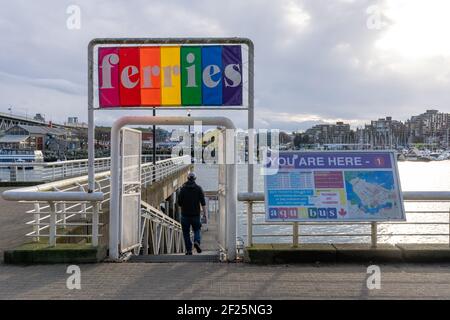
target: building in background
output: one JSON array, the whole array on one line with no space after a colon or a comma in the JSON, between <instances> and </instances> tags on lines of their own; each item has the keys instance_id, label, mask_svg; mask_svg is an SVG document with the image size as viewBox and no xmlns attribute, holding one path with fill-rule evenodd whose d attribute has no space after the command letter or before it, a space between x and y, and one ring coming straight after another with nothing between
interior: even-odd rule
<instances>
[{"instance_id":1,"label":"building in background","mask_svg":"<svg viewBox=\"0 0 450 320\"><path fill-rule=\"evenodd\" d=\"M450 114L437 111L439 110L430 109L424 113L416 116L412 116L406 123L409 129L410 135L409 143L420 143L440 145L448 146L448 136L450 125Z\"/></svg>"},{"instance_id":2,"label":"building in background","mask_svg":"<svg viewBox=\"0 0 450 320\"><path fill-rule=\"evenodd\" d=\"M350 125L343 122L337 122L334 124L322 124L316 125L311 128L305 131L305 135L307 135L310 143L319 144L341 144L352 143L354 140L354 132L350 129Z\"/></svg>"}]
</instances>

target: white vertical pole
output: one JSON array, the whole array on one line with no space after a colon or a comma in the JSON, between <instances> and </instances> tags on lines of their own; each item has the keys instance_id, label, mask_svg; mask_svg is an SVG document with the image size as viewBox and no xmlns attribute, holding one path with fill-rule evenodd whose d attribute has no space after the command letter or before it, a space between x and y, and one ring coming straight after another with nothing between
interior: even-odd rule
<instances>
[{"instance_id":1,"label":"white vertical pole","mask_svg":"<svg viewBox=\"0 0 450 320\"><path fill-rule=\"evenodd\" d=\"M254 160L253 155L254 147L254 47L251 41L248 44L248 59L249 61L248 70L248 125L248 173L247 177L248 181L248 191L249 193L253 192L253 180Z\"/></svg>"},{"instance_id":2,"label":"white vertical pole","mask_svg":"<svg viewBox=\"0 0 450 320\"><path fill-rule=\"evenodd\" d=\"M95 159L95 148L94 143L95 137L94 100L93 89L94 81L93 83L94 61L94 46L91 41L88 48L88 192L90 193L94 191L95 185L95 171L94 167Z\"/></svg>"},{"instance_id":3,"label":"white vertical pole","mask_svg":"<svg viewBox=\"0 0 450 320\"><path fill-rule=\"evenodd\" d=\"M91 203L93 212L92 221L92 246L98 246L98 234L99 214L99 209L98 207L99 203L97 202L93 202Z\"/></svg>"},{"instance_id":4,"label":"white vertical pole","mask_svg":"<svg viewBox=\"0 0 450 320\"><path fill-rule=\"evenodd\" d=\"M299 235L298 222L294 222L293 225L293 247L298 247L299 241Z\"/></svg>"},{"instance_id":5,"label":"white vertical pole","mask_svg":"<svg viewBox=\"0 0 450 320\"><path fill-rule=\"evenodd\" d=\"M51 246L55 246L56 244L56 206L54 202L49 202L50 212L50 217L49 236L49 245Z\"/></svg>"},{"instance_id":6,"label":"white vertical pole","mask_svg":"<svg viewBox=\"0 0 450 320\"><path fill-rule=\"evenodd\" d=\"M120 145L119 146L120 141L119 137L120 133L121 125L116 122L112 125L111 134L111 172L110 195L110 210L109 233L109 255L111 259L119 259L119 227L120 213L119 206L120 202L119 197L120 190L119 181L119 171L120 151L119 153Z\"/></svg>"},{"instance_id":7,"label":"white vertical pole","mask_svg":"<svg viewBox=\"0 0 450 320\"><path fill-rule=\"evenodd\" d=\"M34 237L35 241L39 241L41 239L39 238L40 232L40 224L39 226L40 220L40 205L37 201L34 205L35 212L34 214L34 218L35 222L34 229L36 237L35 238Z\"/></svg>"},{"instance_id":8,"label":"white vertical pole","mask_svg":"<svg viewBox=\"0 0 450 320\"><path fill-rule=\"evenodd\" d=\"M376 248L377 246L377 222L371 222L371 246L372 248Z\"/></svg>"},{"instance_id":9,"label":"white vertical pole","mask_svg":"<svg viewBox=\"0 0 450 320\"><path fill-rule=\"evenodd\" d=\"M82 202L81 205L81 217L82 219L86 219L86 211L87 209L86 210L87 205L86 207L86 202ZM81 185L79 185L79 191L83 192L85 191L83 186Z\"/></svg>"},{"instance_id":10,"label":"white vertical pole","mask_svg":"<svg viewBox=\"0 0 450 320\"><path fill-rule=\"evenodd\" d=\"M144 241L143 248L143 255L148 255L149 251L149 223L148 219L144 219L144 227L143 225L144 231L144 236L143 243Z\"/></svg>"},{"instance_id":11,"label":"white vertical pole","mask_svg":"<svg viewBox=\"0 0 450 320\"><path fill-rule=\"evenodd\" d=\"M226 194L227 210L226 224L227 226L227 253L228 261L234 261L236 258L236 223L237 201L237 179L236 164L237 156L235 141L236 143L235 134L235 130L228 129L226 132L226 156L227 166L227 183L228 189Z\"/></svg>"},{"instance_id":12,"label":"white vertical pole","mask_svg":"<svg viewBox=\"0 0 450 320\"><path fill-rule=\"evenodd\" d=\"M251 247L253 244L253 224L252 226L253 220L253 205L251 201L248 201L247 204L247 246Z\"/></svg>"}]
</instances>

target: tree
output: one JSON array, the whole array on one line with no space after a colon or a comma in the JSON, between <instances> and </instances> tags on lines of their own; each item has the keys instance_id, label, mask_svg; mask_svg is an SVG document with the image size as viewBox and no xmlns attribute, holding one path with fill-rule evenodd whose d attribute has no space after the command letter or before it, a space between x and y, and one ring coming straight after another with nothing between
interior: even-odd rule
<instances>
[{"instance_id":1,"label":"tree","mask_svg":"<svg viewBox=\"0 0 450 320\"><path fill-rule=\"evenodd\" d=\"M304 133L294 133L294 138L293 142L295 147L298 148L302 147L301 146L301 145L308 144L310 143L309 139L310 140L308 135Z\"/></svg>"},{"instance_id":2,"label":"tree","mask_svg":"<svg viewBox=\"0 0 450 320\"><path fill-rule=\"evenodd\" d=\"M288 133L281 131L279 134L279 140L281 144L286 144L292 141L292 137Z\"/></svg>"}]
</instances>

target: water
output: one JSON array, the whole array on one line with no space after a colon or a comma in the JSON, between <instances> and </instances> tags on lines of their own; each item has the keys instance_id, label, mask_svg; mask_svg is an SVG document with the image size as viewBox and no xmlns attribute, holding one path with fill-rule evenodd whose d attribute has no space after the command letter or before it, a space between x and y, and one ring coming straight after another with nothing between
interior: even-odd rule
<instances>
[{"instance_id":1,"label":"water","mask_svg":"<svg viewBox=\"0 0 450 320\"><path fill-rule=\"evenodd\" d=\"M450 160L445 161L423 162L399 162L399 168L402 191L450 191ZM394 243L416 242L421 243L444 243L449 241L447 236L429 236L430 233L436 233L449 234L448 225L385 225L381 224L378 229L379 234L387 234L379 237L379 242ZM404 204L407 212L407 222L448 222L448 214L450 203L408 203ZM300 233L306 234L349 233L370 233L370 226L364 225L348 225L330 226L300 226ZM197 165L195 169L198 175L198 183L206 190L217 190L218 176L218 165ZM301 242L331 242L335 243L356 242L370 242L370 237L355 237L335 236L333 237L302 237ZM273 234L292 233L292 227L286 226L254 226L254 234ZM243 213L244 208L243 203L239 203L237 222L238 227L237 234L246 239L246 217ZM243 165L238 165L238 191L244 193L247 189L247 168ZM254 190L261 193L264 188L263 176L259 172L260 168L255 166L254 183ZM255 242L289 242L293 240L289 237L265 237L255 239ZM419 233L428 235L414 236L398 235L399 234ZM257 215L254 221L263 222L265 216ZM419 213L413 211L431 211L445 211L446 212L428 213ZM258 205L255 210L264 211L263 205Z\"/></svg>"}]
</instances>

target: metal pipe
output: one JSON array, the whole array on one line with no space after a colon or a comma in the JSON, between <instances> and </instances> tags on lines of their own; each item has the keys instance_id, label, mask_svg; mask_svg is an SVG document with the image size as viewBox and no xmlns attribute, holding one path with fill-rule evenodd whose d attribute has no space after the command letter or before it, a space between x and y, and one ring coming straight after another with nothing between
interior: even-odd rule
<instances>
[{"instance_id":1,"label":"metal pipe","mask_svg":"<svg viewBox=\"0 0 450 320\"><path fill-rule=\"evenodd\" d=\"M299 243L299 226L298 222L294 222L293 225L293 247L298 247Z\"/></svg>"},{"instance_id":2,"label":"metal pipe","mask_svg":"<svg viewBox=\"0 0 450 320\"><path fill-rule=\"evenodd\" d=\"M51 246L55 246L56 244L56 206L54 202L49 202L50 210L50 217L49 236L49 245Z\"/></svg>"},{"instance_id":3,"label":"metal pipe","mask_svg":"<svg viewBox=\"0 0 450 320\"><path fill-rule=\"evenodd\" d=\"M47 192L25 191L20 191L20 189L16 189L14 190L5 191L2 196L5 200L16 201L102 201L104 198L104 194L101 192L85 193L87 192L73 192L51 191Z\"/></svg>"},{"instance_id":4,"label":"metal pipe","mask_svg":"<svg viewBox=\"0 0 450 320\"><path fill-rule=\"evenodd\" d=\"M371 222L371 246L372 248L376 248L377 246L377 222Z\"/></svg>"},{"instance_id":5,"label":"metal pipe","mask_svg":"<svg viewBox=\"0 0 450 320\"><path fill-rule=\"evenodd\" d=\"M93 212L92 219L92 246L96 247L97 245L98 247L98 240L99 234L98 230L99 224L99 206L98 202L93 202L91 203Z\"/></svg>"},{"instance_id":6,"label":"metal pipe","mask_svg":"<svg viewBox=\"0 0 450 320\"><path fill-rule=\"evenodd\" d=\"M88 46L88 193L92 193L95 188L95 148L94 144L95 140L95 129L94 106L94 96L93 92L94 88L93 78L94 64L94 52L95 42L91 41Z\"/></svg>"},{"instance_id":7,"label":"metal pipe","mask_svg":"<svg viewBox=\"0 0 450 320\"><path fill-rule=\"evenodd\" d=\"M117 119L113 124L111 130L111 192L110 197L109 252L111 259L119 259L119 228L120 224L119 217L120 210L119 205L120 201L119 174L119 166L120 156L119 149L120 137L119 135L121 128L127 125L174 125L185 126L189 124L193 125L195 121L199 121L204 125L209 125L222 126L228 129L235 129L233 122L229 119L225 117L164 117L142 116L127 116ZM228 215L227 222L231 223L234 219L234 227L229 224L227 229L230 237L234 234L234 246L230 247L228 252L230 260L235 260L236 251L231 248L235 248L236 240L236 213L237 209L236 196L237 192L236 185L236 169L235 165L229 165L234 174L230 173L228 178L231 179L227 195Z\"/></svg>"},{"instance_id":8,"label":"metal pipe","mask_svg":"<svg viewBox=\"0 0 450 320\"><path fill-rule=\"evenodd\" d=\"M252 202L248 201L247 204L247 246L251 247L253 244L253 215L252 210L253 212L253 206Z\"/></svg>"},{"instance_id":9,"label":"metal pipe","mask_svg":"<svg viewBox=\"0 0 450 320\"><path fill-rule=\"evenodd\" d=\"M248 185L247 192L253 192L254 185L253 184L254 166L253 162L254 136L254 44L249 38L247 42L248 50L248 58L249 62L248 69L248 124L248 171L247 175Z\"/></svg>"},{"instance_id":10,"label":"metal pipe","mask_svg":"<svg viewBox=\"0 0 450 320\"><path fill-rule=\"evenodd\" d=\"M153 131L152 141L153 159L153 163L155 166L156 162L156 127L154 124L152 129ZM154 106L153 109L153 117L156 117L156 110Z\"/></svg>"},{"instance_id":11,"label":"metal pipe","mask_svg":"<svg viewBox=\"0 0 450 320\"><path fill-rule=\"evenodd\" d=\"M33 228L35 232L36 238L35 236L35 241L39 242L40 239L39 238L40 231L39 227L40 219L40 205L39 203L35 203L34 206L35 213L34 214L34 219L35 223Z\"/></svg>"}]
</instances>

